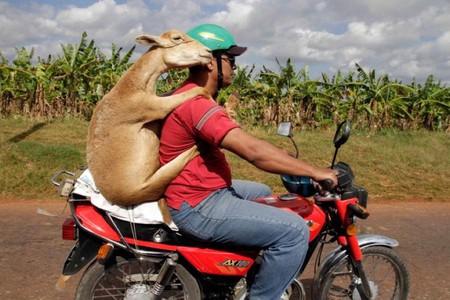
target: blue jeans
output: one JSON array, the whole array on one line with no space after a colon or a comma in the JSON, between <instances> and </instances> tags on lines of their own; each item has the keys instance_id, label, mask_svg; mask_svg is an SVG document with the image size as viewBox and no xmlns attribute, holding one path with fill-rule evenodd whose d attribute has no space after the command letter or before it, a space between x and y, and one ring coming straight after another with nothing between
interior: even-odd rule
<instances>
[{"instance_id":1,"label":"blue jeans","mask_svg":"<svg viewBox=\"0 0 450 300\"><path fill-rule=\"evenodd\" d=\"M270 195L270 190L266 185L245 181L233 181L232 188L228 189L221 189L214 192L207 197L199 204L192 208L185 201L179 210L170 209L174 221L182 233L200 240L231 245L245 248L250 247L264 250L261 266L249 291L249 300L278 300L298 274L304 260L308 246L309 230L304 220L296 214L269 206L247 201L258 197Z\"/></svg>"}]
</instances>

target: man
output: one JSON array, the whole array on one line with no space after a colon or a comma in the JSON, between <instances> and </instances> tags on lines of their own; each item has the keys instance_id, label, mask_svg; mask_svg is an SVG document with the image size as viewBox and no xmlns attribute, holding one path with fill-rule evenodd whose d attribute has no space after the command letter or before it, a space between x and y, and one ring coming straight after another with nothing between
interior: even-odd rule
<instances>
[{"instance_id":1,"label":"man","mask_svg":"<svg viewBox=\"0 0 450 300\"><path fill-rule=\"evenodd\" d=\"M265 249L260 269L249 291L249 299L279 299L298 274L308 248L309 232L304 220L298 215L247 200L270 194L270 190L264 185L242 181L232 181L230 169L221 148L231 151L264 171L279 174L287 174L310 177L319 182L330 178L335 185L337 181L334 170L317 168L290 156L286 152L248 134L228 117L223 108L214 101L200 96L186 102L174 110L166 119L161 132L160 158L163 165L194 145L198 146L200 152L170 184L165 194L173 220L183 234L200 240L252 248ZM190 69L189 78L175 93L179 93L197 86L205 87L211 95L215 98L221 88L229 86L232 82L235 66L235 57L240 55L247 49L236 45L233 38L227 30L217 25L205 24L192 29L186 33L212 50L214 59L205 66L197 66Z\"/></svg>"}]
</instances>

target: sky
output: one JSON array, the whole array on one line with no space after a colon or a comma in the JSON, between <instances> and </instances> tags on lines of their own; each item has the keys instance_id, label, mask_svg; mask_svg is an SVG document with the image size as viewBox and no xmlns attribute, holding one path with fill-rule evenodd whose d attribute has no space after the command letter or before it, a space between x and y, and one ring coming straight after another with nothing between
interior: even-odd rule
<instances>
[{"instance_id":1,"label":"sky","mask_svg":"<svg viewBox=\"0 0 450 300\"><path fill-rule=\"evenodd\" d=\"M242 0L82 0L78 1L58 0L31 1L27 0L0 1L0 52L11 61L16 55L16 50L24 47L28 50L34 49L36 57L46 58L50 54L61 55L61 44L79 44L83 31L87 32L89 41L93 38L104 54L109 54L112 44L123 48L125 54L135 43L135 37L142 34L158 35L170 29L186 31L199 24L212 23L225 27L232 33L238 45L247 46L249 50L236 61L242 67L255 65L257 71L264 66L274 71L279 71L276 59L284 66L289 58L297 71L308 65L311 79L319 79L323 72L332 77L339 70L345 75L352 71L356 72L355 63L359 64L367 71L375 70L378 77L387 73L392 81L397 79L408 85L414 80L422 84L431 73L446 86L450 86L450 0ZM146 50L145 46L137 45L134 60Z\"/></svg>"}]
</instances>

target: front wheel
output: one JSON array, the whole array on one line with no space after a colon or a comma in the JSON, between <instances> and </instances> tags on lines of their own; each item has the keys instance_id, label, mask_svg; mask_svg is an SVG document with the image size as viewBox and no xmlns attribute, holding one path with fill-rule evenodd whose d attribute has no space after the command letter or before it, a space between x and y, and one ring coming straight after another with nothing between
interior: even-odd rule
<instances>
[{"instance_id":1,"label":"front wheel","mask_svg":"<svg viewBox=\"0 0 450 300\"><path fill-rule=\"evenodd\" d=\"M368 279L373 297L370 299L385 299L406 300L408 296L409 286L409 274L405 262L393 249L379 246L368 247L362 250L363 256L362 265ZM364 299L358 290L361 288L361 282L354 272L353 268L348 256L347 256L332 266L323 280L323 284L320 288L320 296L317 298L322 300L329 299L350 299L355 300Z\"/></svg>"},{"instance_id":2,"label":"front wheel","mask_svg":"<svg viewBox=\"0 0 450 300\"><path fill-rule=\"evenodd\" d=\"M104 266L96 262L94 262L87 268L82 277L77 289L75 299L77 300L106 299L146 299L150 298L150 290L156 279L162 264L161 260L148 258L141 260L134 258L127 258L117 257L115 262L108 266ZM201 299L201 295L199 285L195 279L182 265L178 264L173 275L171 280L162 293L162 299Z\"/></svg>"}]
</instances>

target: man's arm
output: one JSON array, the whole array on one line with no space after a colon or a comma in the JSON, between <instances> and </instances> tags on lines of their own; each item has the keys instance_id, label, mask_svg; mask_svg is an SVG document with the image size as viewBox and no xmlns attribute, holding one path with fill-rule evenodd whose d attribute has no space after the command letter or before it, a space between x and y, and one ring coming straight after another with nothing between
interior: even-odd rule
<instances>
[{"instance_id":1,"label":"man's arm","mask_svg":"<svg viewBox=\"0 0 450 300\"><path fill-rule=\"evenodd\" d=\"M321 181L332 178L334 185L338 184L335 171L325 168L318 168L300 160L292 157L282 150L265 141L256 138L248 134L243 130L239 128L235 128L226 134L221 143L221 147L235 153L255 166L267 172L278 174L285 174L312 177L315 181Z\"/></svg>"}]
</instances>

